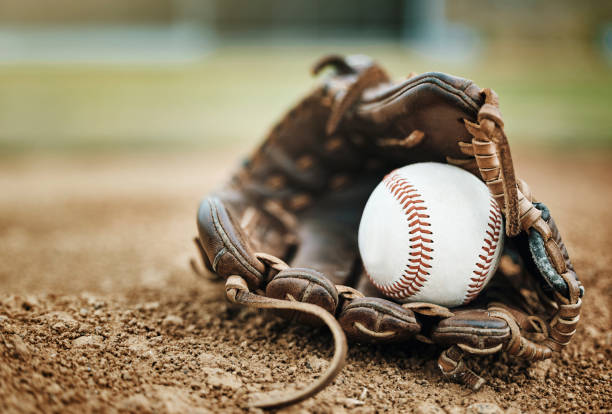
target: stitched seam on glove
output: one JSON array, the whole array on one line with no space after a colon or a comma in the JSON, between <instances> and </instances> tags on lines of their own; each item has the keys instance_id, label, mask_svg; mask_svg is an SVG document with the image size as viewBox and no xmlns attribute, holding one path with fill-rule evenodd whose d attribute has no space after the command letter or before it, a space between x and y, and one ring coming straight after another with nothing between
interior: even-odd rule
<instances>
[{"instance_id":1,"label":"stitched seam on glove","mask_svg":"<svg viewBox=\"0 0 612 414\"><path fill-rule=\"evenodd\" d=\"M479 110L480 106L475 102L462 90L458 89L438 78L429 74L424 74L426 77L420 79L412 80L404 84L398 86L396 90L391 91L388 95L383 97L379 96L374 99L362 101L364 107L384 105L396 99L403 94L412 89L425 84L432 84L450 93L461 100L463 102L473 111L477 112Z\"/></svg>"},{"instance_id":2,"label":"stitched seam on glove","mask_svg":"<svg viewBox=\"0 0 612 414\"><path fill-rule=\"evenodd\" d=\"M435 330L437 334L444 334L448 333L453 334L473 334L487 337L494 336L503 336L509 333L509 327L501 328L487 328L465 327L454 327L439 327Z\"/></svg>"},{"instance_id":3,"label":"stitched seam on glove","mask_svg":"<svg viewBox=\"0 0 612 414\"><path fill-rule=\"evenodd\" d=\"M218 234L222 240L226 249L228 253L230 253L248 270L261 280L264 276L256 269L250 264L247 261L233 245L228 236L219 219L217 208L215 204L209 200L209 204L211 208L211 214L214 226ZM218 262L217 258L214 259Z\"/></svg>"},{"instance_id":4,"label":"stitched seam on glove","mask_svg":"<svg viewBox=\"0 0 612 414\"><path fill-rule=\"evenodd\" d=\"M406 311L400 313L395 310L388 307L372 301L368 301L365 299L360 299L362 300L355 301L346 306L345 311L351 309L356 309L369 308L374 310L382 314L388 315L407 322L412 323L417 323L416 318L411 315L408 315Z\"/></svg>"}]
</instances>

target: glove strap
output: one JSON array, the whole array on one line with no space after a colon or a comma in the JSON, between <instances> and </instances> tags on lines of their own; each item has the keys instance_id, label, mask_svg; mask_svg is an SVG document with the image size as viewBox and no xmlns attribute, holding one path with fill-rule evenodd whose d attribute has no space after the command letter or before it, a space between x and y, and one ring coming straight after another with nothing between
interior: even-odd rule
<instances>
[{"instance_id":1,"label":"glove strap","mask_svg":"<svg viewBox=\"0 0 612 414\"><path fill-rule=\"evenodd\" d=\"M240 276L235 275L228 277L226 283L226 295L230 302L262 309L276 309L300 311L317 317L327 325L333 335L334 343L334 353L326 372L314 382L304 389L288 393L284 393L282 397L270 397L253 403L252 407L265 408L279 408L300 402L312 396L320 391L333 381L344 365L348 347L345 335L337 320L328 312L322 308L312 304L295 301L275 299L255 294L249 291L246 281Z\"/></svg>"},{"instance_id":2,"label":"glove strap","mask_svg":"<svg viewBox=\"0 0 612 414\"><path fill-rule=\"evenodd\" d=\"M465 385L474 391L479 390L485 382L484 379L475 373L466 366L463 360L465 353L459 346L454 345L442 352L438 360L438 365L443 374L447 377L451 378L452 380Z\"/></svg>"},{"instance_id":3,"label":"glove strap","mask_svg":"<svg viewBox=\"0 0 612 414\"><path fill-rule=\"evenodd\" d=\"M464 123L467 130L472 136L472 145L460 143L461 151L467 155L474 156L481 177L488 187L491 193L504 213L506 220L506 234L511 237L515 236L521 232L519 206L519 198L516 179L508 141L503 128L504 124L499 108L498 96L489 88L481 90L485 97L485 103L481 108L478 114L478 124L464 118ZM449 159L448 161L455 164L464 164L465 161Z\"/></svg>"}]
</instances>

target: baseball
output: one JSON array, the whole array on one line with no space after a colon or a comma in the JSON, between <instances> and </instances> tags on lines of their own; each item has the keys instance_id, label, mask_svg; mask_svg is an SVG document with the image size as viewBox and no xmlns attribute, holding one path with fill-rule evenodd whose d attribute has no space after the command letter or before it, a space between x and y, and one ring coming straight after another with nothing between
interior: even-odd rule
<instances>
[{"instance_id":1,"label":"baseball","mask_svg":"<svg viewBox=\"0 0 612 414\"><path fill-rule=\"evenodd\" d=\"M358 238L360 254L369 279L377 289L387 296L401 302L428 302L450 307L466 304L475 298L486 285L496 270L503 247L504 227L501 211L484 183L467 171L451 165L430 162L409 165L392 171L378 185L368 199L360 222Z\"/></svg>"}]
</instances>

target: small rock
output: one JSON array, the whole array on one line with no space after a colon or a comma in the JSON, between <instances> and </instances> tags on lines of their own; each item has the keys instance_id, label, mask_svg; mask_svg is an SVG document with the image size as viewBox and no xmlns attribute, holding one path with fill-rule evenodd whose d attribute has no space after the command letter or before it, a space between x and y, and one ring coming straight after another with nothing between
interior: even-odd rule
<instances>
[{"instance_id":1,"label":"small rock","mask_svg":"<svg viewBox=\"0 0 612 414\"><path fill-rule=\"evenodd\" d=\"M178 316L174 315L169 315L164 318L162 322L162 326L165 327L182 326L184 322L182 318Z\"/></svg>"},{"instance_id":2,"label":"small rock","mask_svg":"<svg viewBox=\"0 0 612 414\"><path fill-rule=\"evenodd\" d=\"M313 371L318 372L322 371L327 365L327 361L325 359L317 357L313 355L309 357L307 361Z\"/></svg>"},{"instance_id":3,"label":"small rock","mask_svg":"<svg viewBox=\"0 0 612 414\"><path fill-rule=\"evenodd\" d=\"M211 387L216 388L227 388L235 391L241 388L243 384L241 380L236 376L232 374L223 371L223 370L215 368L208 368L203 370L208 375L207 382Z\"/></svg>"},{"instance_id":4,"label":"small rock","mask_svg":"<svg viewBox=\"0 0 612 414\"><path fill-rule=\"evenodd\" d=\"M219 361L219 357L216 355L211 353L205 352L203 352L199 354L198 359L201 364L205 366L210 367L218 365Z\"/></svg>"},{"instance_id":5,"label":"small rock","mask_svg":"<svg viewBox=\"0 0 612 414\"><path fill-rule=\"evenodd\" d=\"M83 335L89 332L92 328L88 323L80 323L78 327L77 332L81 333Z\"/></svg>"},{"instance_id":6,"label":"small rock","mask_svg":"<svg viewBox=\"0 0 612 414\"><path fill-rule=\"evenodd\" d=\"M149 311L153 310L158 309L160 305L159 302L149 302L147 303L146 303L141 307L145 310Z\"/></svg>"},{"instance_id":7,"label":"small rock","mask_svg":"<svg viewBox=\"0 0 612 414\"><path fill-rule=\"evenodd\" d=\"M79 312L80 316L85 317L88 315L88 310L85 308L81 308Z\"/></svg>"},{"instance_id":8,"label":"small rock","mask_svg":"<svg viewBox=\"0 0 612 414\"><path fill-rule=\"evenodd\" d=\"M368 390L367 387L364 387L359 397L360 400L364 400L366 399L368 394Z\"/></svg>"},{"instance_id":9,"label":"small rock","mask_svg":"<svg viewBox=\"0 0 612 414\"><path fill-rule=\"evenodd\" d=\"M418 404L413 408L413 412L416 414L445 414L445 412L439 405L432 403L426 402L422 402Z\"/></svg>"},{"instance_id":10,"label":"small rock","mask_svg":"<svg viewBox=\"0 0 612 414\"><path fill-rule=\"evenodd\" d=\"M58 332L62 332L66 330L68 328L67 325L62 322L58 322L53 325L52 324L52 329L53 329Z\"/></svg>"},{"instance_id":11,"label":"small rock","mask_svg":"<svg viewBox=\"0 0 612 414\"><path fill-rule=\"evenodd\" d=\"M12 347L13 355L18 358L24 361L28 360L30 357L30 351L28 346L19 335L14 334L7 336L7 342L10 342L10 346Z\"/></svg>"},{"instance_id":12,"label":"small rock","mask_svg":"<svg viewBox=\"0 0 612 414\"><path fill-rule=\"evenodd\" d=\"M56 383L52 383L46 387L46 391L51 394L58 394L62 392L62 390L60 386Z\"/></svg>"},{"instance_id":13,"label":"small rock","mask_svg":"<svg viewBox=\"0 0 612 414\"><path fill-rule=\"evenodd\" d=\"M90 346L94 346L98 347L102 345L103 341L103 337L98 335L85 335L87 336L83 336L76 338L73 342L73 346L76 347Z\"/></svg>"},{"instance_id":14,"label":"small rock","mask_svg":"<svg viewBox=\"0 0 612 414\"><path fill-rule=\"evenodd\" d=\"M503 414L503 410L497 405L493 403L475 403L467 407L466 414Z\"/></svg>"},{"instance_id":15,"label":"small rock","mask_svg":"<svg viewBox=\"0 0 612 414\"><path fill-rule=\"evenodd\" d=\"M551 367L552 363L551 358L546 360L540 361L532 364L527 370L527 375L531 378L536 380L541 381L545 380L548 373Z\"/></svg>"},{"instance_id":16,"label":"small rock","mask_svg":"<svg viewBox=\"0 0 612 414\"><path fill-rule=\"evenodd\" d=\"M56 330L61 331L68 329L76 329L79 324L71 315L65 312L59 311L55 311L57 312L52 312L42 315L41 319L47 320L52 323L53 323L52 327Z\"/></svg>"},{"instance_id":17,"label":"small rock","mask_svg":"<svg viewBox=\"0 0 612 414\"><path fill-rule=\"evenodd\" d=\"M272 371L270 368L266 367L261 367L258 371L258 378L263 382L274 382L274 378L272 375Z\"/></svg>"},{"instance_id":18,"label":"small rock","mask_svg":"<svg viewBox=\"0 0 612 414\"><path fill-rule=\"evenodd\" d=\"M163 341L163 336L161 335L159 335L154 337L149 340L149 343L154 346L160 345Z\"/></svg>"},{"instance_id":19,"label":"small rock","mask_svg":"<svg viewBox=\"0 0 612 414\"><path fill-rule=\"evenodd\" d=\"M145 355L150 349L148 342L145 337L137 336L130 336L125 343L129 350L134 353L140 355Z\"/></svg>"},{"instance_id":20,"label":"small rock","mask_svg":"<svg viewBox=\"0 0 612 414\"><path fill-rule=\"evenodd\" d=\"M37 298L33 296L26 296L23 300L22 304L22 308L26 310L30 310L38 306L39 306L39 302Z\"/></svg>"},{"instance_id":21,"label":"small rock","mask_svg":"<svg viewBox=\"0 0 612 414\"><path fill-rule=\"evenodd\" d=\"M456 406L454 406L446 407L446 413L449 414L463 414L465 413L465 409L463 407L454 405Z\"/></svg>"},{"instance_id":22,"label":"small rock","mask_svg":"<svg viewBox=\"0 0 612 414\"><path fill-rule=\"evenodd\" d=\"M345 407L350 409L353 408L364 405L364 401L352 398L339 398L337 401L338 403L343 405Z\"/></svg>"}]
</instances>

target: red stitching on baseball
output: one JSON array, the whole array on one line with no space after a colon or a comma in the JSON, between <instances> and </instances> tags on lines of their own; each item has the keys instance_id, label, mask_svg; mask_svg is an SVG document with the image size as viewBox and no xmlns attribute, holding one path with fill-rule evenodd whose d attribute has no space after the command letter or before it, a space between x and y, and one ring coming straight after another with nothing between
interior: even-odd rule
<instances>
[{"instance_id":1,"label":"red stitching on baseball","mask_svg":"<svg viewBox=\"0 0 612 414\"><path fill-rule=\"evenodd\" d=\"M398 299L402 299L418 293L429 275L428 269L432 267L428 262L433 259L430 253L434 249L428 245L433 244L433 240L427 236L433 234L428 228L432 224L425 220L430 216L424 213L427 209L417 189L405 179L395 173L391 173L384 178L383 182L394 197L400 204L407 218L410 234L414 236L410 238L410 259L400 279L389 285L383 285L373 280L366 271L371 282L380 290L388 296Z\"/></svg>"},{"instance_id":2,"label":"red stitching on baseball","mask_svg":"<svg viewBox=\"0 0 612 414\"><path fill-rule=\"evenodd\" d=\"M494 257L500 237L501 232L502 218L500 210L495 200L491 197L489 216L489 221L487 226L491 230L486 230L482 248L481 249L483 253L478 256L480 260L475 263L476 268L473 272L476 276L471 278L472 283L469 284L467 293L463 303L466 304L477 296L482 289L486 280L493 262Z\"/></svg>"}]
</instances>

